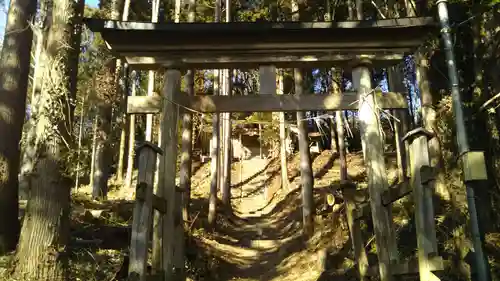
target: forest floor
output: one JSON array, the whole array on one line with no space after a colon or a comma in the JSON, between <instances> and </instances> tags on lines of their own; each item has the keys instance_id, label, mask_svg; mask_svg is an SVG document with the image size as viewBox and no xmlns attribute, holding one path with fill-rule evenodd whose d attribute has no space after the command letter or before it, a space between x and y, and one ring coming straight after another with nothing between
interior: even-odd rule
<instances>
[{"instance_id":1,"label":"forest floor","mask_svg":"<svg viewBox=\"0 0 500 281\"><path fill-rule=\"evenodd\" d=\"M341 201L332 206L326 205L326 194L332 194L341 199L339 188L339 165L337 155L328 150L312 156L314 177L314 195L316 210L314 236L307 238L301 233L302 226L299 160L297 155L292 156L288 163L289 187L282 187L279 159L262 159L255 157L232 164L232 213L219 212L215 230L209 232L207 225L208 198L210 182L210 164L195 163L192 181L192 193L191 216L187 233L187 269L190 280L229 281L269 281L280 280L289 281L356 280L350 240L344 214L344 206ZM73 194L72 231L72 280L120 280L127 275L122 260L128 251L129 235L133 205L133 189L126 190L111 182L113 187L106 202L89 201L90 187L83 187ZM462 220L463 212L440 206L436 211L438 219L437 227L440 250L443 257L456 263L455 267L448 269L443 280L464 280L458 275L467 274L462 262L468 258L468 240L463 237L464 224L455 222ZM407 200L399 200L393 207L394 222L397 230L400 255L407 258L414 255L416 245L411 208L412 204ZM363 183L366 177L362 154L354 153L347 156L349 178L354 182ZM369 217L363 225L364 238L371 265L376 263L375 247ZM494 233L487 237L491 263L498 269L500 240L500 234ZM394 155L387 155L386 167L390 184L396 180L396 167ZM7 266L5 259L0 257L0 271ZM449 224L450 217L456 224ZM464 194L457 194L456 198L461 198Z\"/></svg>"}]
</instances>

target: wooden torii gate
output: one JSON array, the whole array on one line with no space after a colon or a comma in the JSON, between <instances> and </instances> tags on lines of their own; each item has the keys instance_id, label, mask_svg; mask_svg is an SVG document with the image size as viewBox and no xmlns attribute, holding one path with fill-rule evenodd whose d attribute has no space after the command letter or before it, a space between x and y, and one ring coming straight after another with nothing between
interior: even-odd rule
<instances>
[{"instance_id":1,"label":"wooden torii gate","mask_svg":"<svg viewBox=\"0 0 500 281\"><path fill-rule=\"evenodd\" d=\"M383 109L403 109L408 107L404 95L397 93L378 93L372 89L371 68L376 67L386 67L400 63L404 55L414 51L436 27L432 18L402 18L380 20L333 22L254 22L210 23L161 23L125 22L87 19L86 23L92 31L99 32L115 54L124 58L130 66L139 69L166 68L164 92L161 97L128 97L128 114L163 113L159 182L159 194L154 195L150 192L141 192L138 198L151 206L155 200L165 213L162 221L163 253L162 268L169 281L174 267L176 232L182 228L174 202L177 198L175 184L177 145L177 125L179 111L187 108L204 113L234 112L313 111L359 110L364 159L367 166L369 200L376 240L378 260L378 273L382 281L393 280L393 275L411 272L407 264L397 267L397 253L389 206L392 198L398 198L407 193L408 185L402 184L389 190L383 154L384 150L380 128L378 110ZM333 95L278 95L274 93L246 96L188 96L180 91L181 71L188 69L247 69L270 65L280 68L298 67L302 68L341 67L352 69L354 87L357 91ZM436 269L429 265L429 261L435 254L432 233L417 227L419 242L419 269L422 280L432 280L427 273ZM355 216L351 216L349 225L356 255L361 279L368 274L368 261L360 259L361 247ZM432 203L419 191L416 204L419 221L432 219L433 213L424 213L424 208ZM144 225L137 221L153 208L137 204L133 231L145 231ZM130 267L130 274L144 281L145 250L140 250L141 266ZM420 171L425 162L423 158L411 171ZM422 183L420 173L412 172L413 186L417 185L416 174ZM142 159L150 159L155 149L149 149L146 155ZM131 245L148 245L144 242L132 241ZM355 212L356 205L350 204L348 209ZM133 233L131 238L148 236ZM150 185L139 182L141 189Z\"/></svg>"}]
</instances>

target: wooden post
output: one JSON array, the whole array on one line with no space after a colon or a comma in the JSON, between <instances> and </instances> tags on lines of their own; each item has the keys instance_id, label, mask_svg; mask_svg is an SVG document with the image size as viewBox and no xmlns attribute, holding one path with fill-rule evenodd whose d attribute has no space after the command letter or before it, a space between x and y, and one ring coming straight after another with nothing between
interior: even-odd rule
<instances>
[{"instance_id":1,"label":"wooden post","mask_svg":"<svg viewBox=\"0 0 500 281\"><path fill-rule=\"evenodd\" d=\"M422 128L418 128L409 132L403 139L409 143L410 148L411 174L411 182L415 204L415 212L417 239L419 272L421 281L427 281L440 280L435 276L431 270L430 258L437 256L437 246L433 202L433 191L429 184L434 175L429 175L430 168L430 164L428 148L428 140L432 138L433 134Z\"/></svg>"},{"instance_id":2,"label":"wooden post","mask_svg":"<svg viewBox=\"0 0 500 281\"><path fill-rule=\"evenodd\" d=\"M163 103L162 137L161 142L161 146L164 152L160 160L160 166L158 196L167 201L167 212L162 218L161 222L162 230L162 269L164 273L164 280L174 280L175 274L177 270L175 263L177 257L183 256L183 226L179 220L178 216L179 212L175 209L181 206L176 203L177 196L175 180L176 176L177 149L178 135L178 121L179 107L173 103L167 101L174 99L180 92L180 81L181 75L179 70L168 69L165 74L164 94L166 102Z\"/></svg>"},{"instance_id":3,"label":"wooden post","mask_svg":"<svg viewBox=\"0 0 500 281\"><path fill-rule=\"evenodd\" d=\"M364 61L357 64L353 71L353 83L359 94L359 120L365 164L367 168L368 185L375 237L379 265L380 281L392 281L393 277L391 271L391 253L392 247L390 244L395 242L392 236L392 227L391 214L388 209L382 203L381 194L388 188L388 184L383 153L384 149L382 139L380 121L371 84L371 77L370 62Z\"/></svg>"},{"instance_id":4,"label":"wooden post","mask_svg":"<svg viewBox=\"0 0 500 281\"><path fill-rule=\"evenodd\" d=\"M138 181L136 193L142 195L136 196L135 207L134 206L130 249L129 280L142 281L146 280L148 256L148 247L150 236L150 225L152 221L153 211L153 184L156 165L157 154L162 154L161 149L155 145L149 142L145 142L136 150L139 157Z\"/></svg>"},{"instance_id":5,"label":"wooden post","mask_svg":"<svg viewBox=\"0 0 500 281\"><path fill-rule=\"evenodd\" d=\"M362 238L362 232L359 220L355 218L354 213L356 210L356 204L355 200L356 194L356 186L352 184L342 183L342 191L346 206L346 215L351 238L352 242L355 260L357 264L360 281L366 280L369 265L367 255L364 244Z\"/></svg>"}]
</instances>

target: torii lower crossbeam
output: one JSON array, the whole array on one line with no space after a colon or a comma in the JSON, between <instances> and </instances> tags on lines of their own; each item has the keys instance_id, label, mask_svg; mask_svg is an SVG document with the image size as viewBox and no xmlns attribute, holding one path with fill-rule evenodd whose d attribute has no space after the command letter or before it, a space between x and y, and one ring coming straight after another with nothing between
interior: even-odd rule
<instances>
[{"instance_id":1,"label":"torii lower crossbeam","mask_svg":"<svg viewBox=\"0 0 500 281\"><path fill-rule=\"evenodd\" d=\"M202 113L225 112L262 112L315 111L357 110L359 106L359 95L353 91L341 94L333 95L257 95L235 96L195 96L181 95L171 102L185 108ZM164 98L159 96L152 97L140 96L128 97L127 113L132 114L143 113L158 113L161 111ZM396 93L377 93L377 106L384 109L403 109L408 107L406 99L402 94Z\"/></svg>"}]
</instances>

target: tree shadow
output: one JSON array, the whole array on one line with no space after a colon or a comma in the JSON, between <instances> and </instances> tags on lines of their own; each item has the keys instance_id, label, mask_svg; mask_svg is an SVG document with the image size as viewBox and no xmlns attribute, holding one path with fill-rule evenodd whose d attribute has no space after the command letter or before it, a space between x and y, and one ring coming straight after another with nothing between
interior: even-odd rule
<instances>
[{"instance_id":1,"label":"tree shadow","mask_svg":"<svg viewBox=\"0 0 500 281\"><path fill-rule=\"evenodd\" d=\"M295 169L290 173L288 174L288 178L289 182L293 182L299 175L300 177L300 170L297 166L297 169ZM311 162L312 164L315 160L320 154L316 153L311 153ZM298 153L296 157L300 157L298 155Z\"/></svg>"},{"instance_id":2,"label":"tree shadow","mask_svg":"<svg viewBox=\"0 0 500 281\"><path fill-rule=\"evenodd\" d=\"M314 179L320 179L327 174L334 165L335 160L338 158L338 153L332 153L329 158L327 162L325 163L321 169L314 174Z\"/></svg>"},{"instance_id":3,"label":"tree shadow","mask_svg":"<svg viewBox=\"0 0 500 281\"><path fill-rule=\"evenodd\" d=\"M264 167L260 170L251 176L246 179L235 184L230 187L232 188L237 188L242 187L242 186L247 184L256 178L267 170L269 166L273 164L276 160L272 160L267 163L265 167Z\"/></svg>"}]
</instances>

